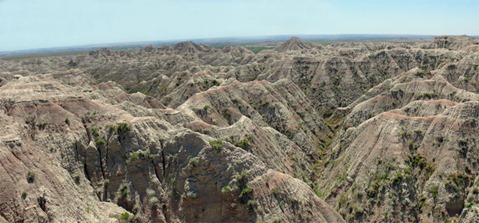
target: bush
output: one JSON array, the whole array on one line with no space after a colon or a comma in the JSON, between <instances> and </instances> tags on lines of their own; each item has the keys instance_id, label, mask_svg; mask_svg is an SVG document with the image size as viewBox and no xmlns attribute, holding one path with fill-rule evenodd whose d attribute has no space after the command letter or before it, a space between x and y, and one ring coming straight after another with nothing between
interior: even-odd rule
<instances>
[{"instance_id":1,"label":"bush","mask_svg":"<svg viewBox=\"0 0 479 223\"><path fill-rule=\"evenodd\" d=\"M367 189L367 193L368 197L372 198L376 196L378 192L380 186L378 181L376 180L374 180L371 184L368 190Z\"/></svg>"},{"instance_id":2,"label":"bush","mask_svg":"<svg viewBox=\"0 0 479 223\"><path fill-rule=\"evenodd\" d=\"M227 185L225 186L221 189L222 194L223 193L228 193L232 191L231 187L230 187Z\"/></svg>"},{"instance_id":3,"label":"bush","mask_svg":"<svg viewBox=\"0 0 479 223\"><path fill-rule=\"evenodd\" d=\"M430 187L427 189L427 193L428 191L432 196L434 200L436 200L438 192L438 188L439 189L437 185L435 185Z\"/></svg>"},{"instance_id":4,"label":"bush","mask_svg":"<svg viewBox=\"0 0 479 223\"><path fill-rule=\"evenodd\" d=\"M346 195L342 194L344 195L341 195L339 200L338 203L339 208L343 207L343 205L347 202L347 198Z\"/></svg>"},{"instance_id":5,"label":"bush","mask_svg":"<svg viewBox=\"0 0 479 223\"><path fill-rule=\"evenodd\" d=\"M100 136L98 128L94 126L95 127L92 127L91 131L93 136L95 137L99 137Z\"/></svg>"},{"instance_id":6,"label":"bush","mask_svg":"<svg viewBox=\"0 0 479 223\"><path fill-rule=\"evenodd\" d=\"M141 153L137 152L133 152L129 154L131 155L130 156L129 161L135 160L139 158L139 154Z\"/></svg>"},{"instance_id":7,"label":"bush","mask_svg":"<svg viewBox=\"0 0 479 223\"><path fill-rule=\"evenodd\" d=\"M354 214L357 218L358 217L362 215L363 215L364 211L364 209L360 207L355 207L354 210Z\"/></svg>"},{"instance_id":8,"label":"bush","mask_svg":"<svg viewBox=\"0 0 479 223\"><path fill-rule=\"evenodd\" d=\"M26 176L28 183L33 183L35 180L35 176L36 176L34 172L32 171L28 171L27 175Z\"/></svg>"},{"instance_id":9,"label":"bush","mask_svg":"<svg viewBox=\"0 0 479 223\"><path fill-rule=\"evenodd\" d=\"M430 75L432 74L428 71L420 69L420 70L417 71L416 76L422 78L428 75Z\"/></svg>"},{"instance_id":10,"label":"bush","mask_svg":"<svg viewBox=\"0 0 479 223\"><path fill-rule=\"evenodd\" d=\"M159 203L159 199L156 197L151 197L149 200L150 206L151 208L155 208Z\"/></svg>"},{"instance_id":11,"label":"bush","mask_svg":"<svg viewBox=\"0 0 479 223\"><path fill-rule=\"evenodd\" d=\"M121 221L128 221L130 218L130 214L127 212L123 212L125 213L120 214L119 219Z\"/></svg>"},{"instance_id":12,"label":"bush","mask_svg":"<svg viewBox=\"0 0 479 223\"><path fill-rule=\"evenodd\" d=\"M252 194L253 188L249 187L248 185L247 187L243 188L240 194L240 198L248 195L249 195L251 192Z\"/></svg>"},{"instance_id":13,"label":"bush","mask_svg":"<svg viewBox=\"0 0 479 223\"><path fill-rule=\"evenodd\" d=\"M214 149L219 150L221 150L223 145L222 140L213 140L209 142L211 147Z\"/></svg>"},{"instance_id":14,"label":"bush","mask_svg":"<svg viewBox=\"0 0 479 223\"><path fill-rule=\"evenodd\" d=\"M110 124L109 125L108 123L107 128L109 132L109 134L113 134L113 133L117 132L117 126Z\"/></svg>"},{"instance_id":15,"label":"bush","mask_svg":"<svg viewBox=\"0 0 479 223\"><path fill-rule=\"evenodd\" d=\"M428 163L425 157L421 156L419 153L415 152L414 152L410 155L408 155L406 162L412 166L413 167L419 167L421 170L425 168L428 164Z\"/></svg>"},{"instance_id":16,"label":"bush","mask_svg":"<svg viewBox=\"0 0 479 223\"><path fill-rule=\"evenodd\" d=\"M26 191L22 191L21 196L22 199L26 199L27 195L27 192Z\"/></svg>"},{"instance_id":17,"label":"bush","mask_svg":"<svg viewBox=\"0 0 479 223\"><path fill-rule=\"evenodd\" d=\"M235 146L238 147L239 147L246 150L250 148L250 141L249 143L248 139L244 138L246 139L243 139L235 143Z\"/></svg>"},{"instance_id":18,"label":"bush","mask_svg":"<svg viewBox=\"0 0 479 223\"><path fill-rule=\"evenodd\" d=\"M199 157L192 157L194 158L190 158L189 162L187 166L188 166L188 169L192 169L198 166L199 166L200 161Z\"/></svg>"},{"instance_id":19,"label":"bush","mask_svg":"<svg viewBox=\"0 0 479 223\"><path fill-rule=\"evenodd\" d=\"M95 137L95 144L98 146L102 146L106 144L105 140L101 138L97 137L96 139Z\"/></svg>"},{"instance_id":20,"label":"bush","mask_svg":"<svg viewBox=\"0 0 479 223\"><path fill-rule=\"evenodd\" d=\"M131 126L130 128L129 124L125 123L121 122L123 123L118 123L117 126L117 133L120 135L124 134L130 131L131 130Z\"/></svg>"},{"instance_id":21,"label":"bush","mask_svg":"<svg viewBox=\"0 0 479 223\"><path fill-rule=\"evenodd\" d=\"M239 181L246 181L249 175L247 171L246 170L242 170L238 176L237 174L235 178Z\"/></svg>"},{"instance_id":22,"label":"bush","mask_svg":"<svg viewBox=\"0 0 479 223\"><path fill-rule=\"evenodd\" d=\"M403 174L400 172L396 172L396 175L393 177L392 182L395 185L399 185L404 178Z\"/></svg>"},{"instance_id":23,"label":"bush","mask_svg":"<svg viewBox=\"0 0 479 223\"><path fill-rule=\"evenodd\" d=\"M121 184L120 185L119 191L117 193L117 195L116 195L118 199L126 199L129 193L129 184L127 180L123 180Z\"/></svg>"}]
</instances>

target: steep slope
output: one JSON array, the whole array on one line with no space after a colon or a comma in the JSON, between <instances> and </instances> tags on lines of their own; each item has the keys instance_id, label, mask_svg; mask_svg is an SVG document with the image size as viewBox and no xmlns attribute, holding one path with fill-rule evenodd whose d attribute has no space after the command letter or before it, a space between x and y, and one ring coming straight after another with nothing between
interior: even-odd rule
<instances>
[{"instance_id":1,"label":"steep slope","mask_svg":"<svg viewBox=\"0 0 479 223\"><path fill-rule=\"evenodd\" d=\"M405 222L425 221L429 222L444 221L454 219L464 222L475 222L478 209L475 204L477 197L477 174L476 167L477 146L474 137L476 129L478 94L451 86L445 78L452 72L446 67L429 73L419 69L414 69L386 81L374 88L350 105L350 110L343 123L341 132L333 144L330 159L324 163L323 179L318 179L320 193L330 204L334 204L347 221L367 221L380 222L384 221ZM473 64L479 62L479 57L475 56L468 58Z\"/></svg>"},{"instance_id":2,"label":"steep slope","mask_svg":"<svg viewBox=\"0 0 479 223\"><path fill-rule=\"evenodd\" d=\"M8 80L0 89L0 97L2 102L1 121L9 133L1 135L2 173L7 180L2 183L1 220L34 222L39 221L56 221L115 222L119 219L135 219L142 222L266 221L286 219L291 222L343 222L341 216L315 195L311 188L304 182L270 168L254 155L225 141L221 141L171 124L163 118L170 112L161 108L161 103L140 95L128 95L113 84L91 85L86 77L75 75L35 75ZM71 87L64 83L83 83L81 87ZM312 214L297 216L303 212Z\"/></svg>"}]
</instances>

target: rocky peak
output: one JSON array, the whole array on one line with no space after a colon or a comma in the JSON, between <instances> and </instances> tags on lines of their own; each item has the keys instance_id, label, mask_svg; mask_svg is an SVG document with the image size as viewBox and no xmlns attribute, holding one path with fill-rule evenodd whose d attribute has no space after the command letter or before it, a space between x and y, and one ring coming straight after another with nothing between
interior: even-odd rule
<instances>
[{"instance_id":1,"label":"rocky peak","mask_svg":"<svg viewBox=\"0 0 479 223\"><path fill-rule=\"evenodd\" d=\"M209 48L203 45L197 44L191 41L184 41L186 42L181 42L176 44L174 47L175 50L181 53L195 53L205 51L209 50L207 49Z\"/></svg>"},{"instance_id":2,"label":"rocky peak","mask_svg":"<svg viewBox=\"0 0 479 223\"><path fill-rule=\"evenodd\" d=\"M311 49L313 46L309 43L307 43L303 41L297 37L292 37L287 41L282 44L276 48L276 51L283 52L285 51L296 50Z\"/></svg>"}]
</instances>

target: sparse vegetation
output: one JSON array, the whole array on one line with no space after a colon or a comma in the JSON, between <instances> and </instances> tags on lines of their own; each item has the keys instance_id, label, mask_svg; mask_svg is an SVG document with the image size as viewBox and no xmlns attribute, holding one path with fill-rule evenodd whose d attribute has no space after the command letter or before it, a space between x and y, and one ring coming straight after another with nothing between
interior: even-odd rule
<instances>
[{"instance_id":1,"label":"sparse vegetation","mask_svg":"<svg viewBox=\"0 0 479 223\"><path fill-rule=\"evenodd\" d=\"M138 150L130 153L128 158L127 163L130 163L139 160L150 159L154 157L154 155L152 155L150 149L145 149L147 150Z\"/></svg>"},{"instance_id":2,"label":"sparse vegetation","mask_svg":"<svg viewBox=\"0 0 479 223\"><path fill-rule=\"evenodd\" d=\"M121 222L125 222L129 221L131 216L130 215L128 212L123 212L118 218Z\"/></svg>"},{"instance_id":3,"label":"sparse vegetation","mask_svg":"<svg viewBox=\"0 0 479 223\"><path fill-rule=\"evenodd\" d=\"M463 190L467 185L470 179L468 178L470 177L462 173L452 173L448 176L447 180L445 184L446 190L457 193Z\"/></svg>"},{"instance_id":4,"label":"sparse vegetation","mask_svg":"<svg viewBox=\"0 0 479 223\"><path fill-rule=\"evenodd\" d=\"M98 128L95 126L94 125L91 129L91 132L94 137L99 137L100 135Z\"/></svg>"},{"instance_id":5,"label":"sparse vegetation","mask_svg":"<svg viewBox=\"0 0 479 223\"><path fill-rule=\"evenodd\" d=\"M137 160L139 158L139 154L141 154L137 151L138 152L134 152L130 153L129 161Z\"/></svg>"},{"instance_id":6,"label":"sparse vegetation","mask_svg":"<svg viewBox=\"0 0 479 223\"><path fill-rule=\"evenodd\" d=\"M430 187L427 190L427 192L431 194L432 198L435 200L437 199L438 191L439 191L439 187L436 185L434 185Z\"/></svg>"},{"instance_id":7,"label":"sparse vegetation","mask_svg":"<svg viewBox=\"0 0 479 223\"><path fill-rule=\"evenodd\" d=\"M332 222L339 212L347 222L419 222L423 220L435 222L457 221L477 208L479 152L476 131L479 127L477 116L477 64L476 58L468 55L473 48L466 44L450 44L450 49L434 49L437 44L418 44L410 47L399 42L382 44L341 43L330 46L294 45L283 52L279 49L254 55L241 48L218 50L199 45L149 47L129 52L94 50L79 57L71 56L79 65L74 68L67 65L70 56L23 61L16 66L3 60L1 81L4 133L0 138L7 150L3 165L19 187L11 195L22 205L10 205L13 213L24 213L23 208L36 208L41 213L59 213L70 208L63 205L76 205L85 212L72 217L80 219L103 219L101 215L117 218L120 222L153 221L205 221L219 217L209 215L220 214L233 221L314 221L326 209ZM46 181L55 175L60 170L60 181L67 183L65 194L82 198L71 204L58 196L45 196L56 189ZM111 203L123 208L125 212L107 208L104 213L97 210L98 205L84 203L93 200ZM222 210L216 213L202 203L216 201ZM10 161L24 161L26 167L11 168ZM34 86L34 96L20 94L32 92L29 86ZM60 70L48 71L47 63ZM464 46L468 49L455 52L455 48ZM314 196L313 191L327 203L323 203ZM261 45L277 44L264 41Z\"/></svg>"},{"instance_id":8,"label":"sparse vegetation","mask_svg":"<svg viewBox=\"0 0 479 223\"><path fill-rule=\"evenodd\" d=\"M211 147L216 150L218 150L218 151L222 149L223 145L223 144L222 140L212 140L209 142Z\"/></svg>"},{"instance_id":9,"label":"sparse vegetation","mask_svg":"<svg viewBox=\"0 0 479 223\"><path fill-rule=\"evenodd\" d=\"M430 76L431 74L430 72L425 70L420 69L416 72L416 76L422 78L427 77L425 76Z\"/></svg>"},{"instance_id":10,"label":"sparse vegetation","mask_svg":"<svg viewBox=\"0 0 479 223\"><path fill-rule=\"evenodd\" d=\"M118 135L123 135L129 132L131 129L130 125L126 123L122 122L117 124L117 129L116 127Z\"/></svg>"},{"instance_id":11,"label":"sparse vegetation","mask_svg":"<svg viewBox=\"0 0 479 223\"><path fill-rule=\"evenodd\" d=\"M156 197L151 197L149 200L150 207L153 208L157 207L159 203L159 199Z\"/></svg>"},{"instance_id":12,"label":"sparse vegetation","mask_svg":"<svg viewBox=\"0 0 479 223\"><path fill-rule=\"evenodd\" d=\"M344 207L343 206L347 201L347 196L344 194L342 194L339 199L338 202L339 209L340 208Z\"/></svg>"},{"instance_id":13,"label":"sparse vegetation","mask_svg":"<svg viewBox=\"0 0 479 223\"><path fill-rule=\"evenodd\" d=\"M253 190L254 189L248 186L246 187L244 187L241 192L240 195L240 197L246 196L250 194L250 192L251 194Z\"/></svg>"},{"instance_id":14,"label":"sparse vegetation","mask_svg":"<svg viewBox=\"0 0 479 223\"><path fill-rule=\"evenodd\" d=\"M247 150L250 148L250 143L248 139L244 138L245 139L242 139L235 143L235 146Z\"/></svg>"},{"instance_id":15,"label":"sparse vegetation","mask_svg":"<svg viewBox=\"0 0 479 223\"><path fill-rule=\"evenodd\" d=\"M229 185L227 185L225 186L221 189L222 194L223 193L228 193L232 191L232 189Z\"/></svg>"},{"instance_id":16,"label":"sparse vegetation","mask_svg":"<svg viewBox=\"0 0 479 223\"><path fill-rule=\"evenodd\" d=\"M102 146L106 144L105 140L101 138L95 138L95 144L98 146Z\"/></svg>"},{"instance_id":17,"label":"sparse vegetation","mask_svg":"<svg viewBox=\"0 0 479 223\"><path fill-rule=\"evenodd\" d=\"M200 162L200 158L198 157L192 157L194 158L190 158L190 159L187 166L188 169L192 169L198 166L199 166Z\"/></svg>"},{"instance_id":18,"label":"sparse vegetation","mask_svg":"<svg viewBox=\"0 0 479 223\"><path fill-rule=\"evenodd\" d=\"M35 180L36 174L32 171L28 171L26 177L28 183L33 183Z\"/></svg>"}]
</instances>

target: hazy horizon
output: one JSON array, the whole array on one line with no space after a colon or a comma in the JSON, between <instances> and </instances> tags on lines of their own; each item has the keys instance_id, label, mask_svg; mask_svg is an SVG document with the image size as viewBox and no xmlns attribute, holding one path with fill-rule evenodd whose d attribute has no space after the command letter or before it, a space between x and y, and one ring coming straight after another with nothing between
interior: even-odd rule
<instances>
[{"instance_id":1,"label":"hazy horizon","mask_svg":"<svg viewBox=\"0 0 479 223\"><path fill-rule=\"evenodd\" d=\"M199 1L187 0L165 1L141 0L137 1L125 0L104 0L100 1L88 0L30 0L26 1L0 0L0 51L12 51L34 49L117 43L238 37L253 37L287 35L327 35L364 34L399 35L403 34L420 35L479 35L479 14L479 1L469 0L368 0L359 2L350 0L282 0L271 2L264 0L211 0Z\"/></svg>"}]
</instances>

